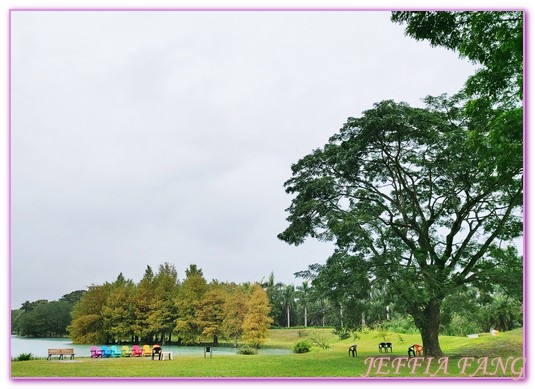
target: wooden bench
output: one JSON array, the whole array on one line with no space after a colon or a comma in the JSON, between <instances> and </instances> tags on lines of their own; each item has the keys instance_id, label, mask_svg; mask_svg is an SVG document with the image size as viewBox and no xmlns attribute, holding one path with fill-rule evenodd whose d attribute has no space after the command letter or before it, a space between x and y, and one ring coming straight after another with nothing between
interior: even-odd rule
<instances>
[{"instance_id":1,"label":"wooden bench","mask_svg":"<svg viewBox=\"0 0 535 389\"><path fill-rule=\"evenodd\" d=\"M47 360L49 360L54 356L59 356L59 359L64 359L64 356L70 356L70 359L74 359L74 349L70 348L68 349L48 349L48 355Z\"/></svg>"}]
</instances>

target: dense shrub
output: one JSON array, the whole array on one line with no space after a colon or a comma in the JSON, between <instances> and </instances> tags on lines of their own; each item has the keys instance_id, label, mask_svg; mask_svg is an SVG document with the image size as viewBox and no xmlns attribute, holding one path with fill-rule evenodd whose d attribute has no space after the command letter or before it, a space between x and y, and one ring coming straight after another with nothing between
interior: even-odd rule
<instances>
[{"instance_id":1,"label":"dense shrub","mask_svg":"<svg viewBox=\"0 0 535 389\"><path fill-rule=\"evenodd\" d=\"M465 336L469 334L481 332L481 328L473 321L469 318L455 313L453 314L451 319L449 325L443 328L443 332L445 335L460 336Z\"/></svg>"},{"instance_id":2,"label":"dense shrub","mask_svg":"<svg viewBox=\"0 0 535 389\"><path fill-rule=\"evenodd\" d=\"M337 335L338 336L340 340L344 340L350 338L351 334L351 332L346 328L335 328L337 329L333 330L333 334Z\"/></svg>"},{"instance_id":3,"label":"dense shrub","mask_svg":"<svg viewBox=\"0 0 535 389\"><path fill-rule=\"evenodd\" d=\"M22 353L17 357L13 359L16 361L25 361L34 359L33 355L30 353Z\"/></svg>"},{"instance_id":4,"label":"dense shrub","mask_svg":"<svg viewBox=\"0 0 535 389\"><path fill-rule=\"evenodd\" d=\"M305 353L309 352L312 346L310 342L307 340L304 340L300 341L295 344L293 349L294 353Z\"/></svg>"},{"instance_id":5,"label":"dense shrub","mask_svg":"<svg viewBox=\"0 0 535 389\"><path fill-rule=\"evenodd\" d=\"M419 331L414 323L414 319L410 316L406 315L395 315L390 321L386 321L382 323L383 326L392 332L408 334L411 333L418 333Z\"/></svg>"},{"instance_id":6,"label":"dense shrub","mask_svg":"<svg viewBox=\"0 0 535 389\"><path fill-rule=\"evenodd\" d=\"M258 352L256 348L248 345L243 345L239 347L238 348L237 353L243 355L256 355Z\"/></svg>"}]
</instances>

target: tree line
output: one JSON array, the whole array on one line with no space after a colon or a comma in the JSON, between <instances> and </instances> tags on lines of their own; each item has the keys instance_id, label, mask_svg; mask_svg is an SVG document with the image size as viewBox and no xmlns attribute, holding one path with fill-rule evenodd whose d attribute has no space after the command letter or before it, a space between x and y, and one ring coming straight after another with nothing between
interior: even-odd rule
<instances>
[{"instance_id":1,"label":"tree line","mask_svg":"<svg viewBox=\"0 0 535 389\"><path fill-rule=\"evenodd\" d=\"M57 301L50 301L42 299L32 302L26 301L22 304L20 309L11 310L11 332L18 335L28 337L63 337L68 335L68 327L71 322L71 313L74 306L80 299L86 291L83 290L77 290L63 296Z\"/></svg>"},{"instance_id":2,"label":"tree line","mask_svg":"<svg viewBox=\"0 0 535 389\"><path fill-rule=\"evenodd\" d=\"M72 313L72 321L68 328L70 336L74 343L86 344L155 342L165 344L173 341L172 335L176 335L178 344L190 345L208 341L217 346L221 338L233 342L236 346L240 339L255 347L259 347L266 339L268 330L272 322L267 294L259 284L240 284L213 281L208 283L204 277L202 270L191 264L186 271L186 278L180 282L174 265L166 263L161 265L156 273L148 265L142 278L137 284L120 274L115 281L91 286L74 307Z\"/></svg>"},{"instance_id":3,"label":"tree line","mask_svg":"<svg viewBox=\"0 0 535 389\"><path fill-rule=\"evenodd\" d=\"M307 327L331 327L340 338L346 338L363 327L381 328L401 333L413 333L418 331L414 321L395 300L390 297L386 288L378 284L363 292L358 284L340 284L340 274L334 273L330 262L331 272L315 273L311 270L297 272L294 276L304 279L298 286L276 282L273 272L258 284L207 283L202 276L202 272L193 265L186 270L186 280L180 284L173 265L163 264L155 275L148 266L142 281L136 285L120 274L114 282L90 286L89 291L79 290L65 295L57 301L40 300L23 303L20 309L12 310L11 332L26 337L63 337L71 335L69 331L75 331L77 343L91 343L157 341L163 343L172 341L172 335L183 344L193 344L208 337L216 344L220 337L236 345L245 333L244 322L248 302L257 306L262 302L263 316L258 312L267 327L269 321L272 328ZM490 289L485 292L473 287L464 288L445 300L441 312L441 334L464 336L470 333L488 332L490 328L506 331L523 326L522 285L510 279L509 290ZM259 284L266 294L256 291L256 297L251 301L253 285L257 290ZM249 333L256 320L249 316ZM266 295L269 303L269 311L265 306ZM251 336L242 339L254 340Z\"/></svg>"}]
</instances>

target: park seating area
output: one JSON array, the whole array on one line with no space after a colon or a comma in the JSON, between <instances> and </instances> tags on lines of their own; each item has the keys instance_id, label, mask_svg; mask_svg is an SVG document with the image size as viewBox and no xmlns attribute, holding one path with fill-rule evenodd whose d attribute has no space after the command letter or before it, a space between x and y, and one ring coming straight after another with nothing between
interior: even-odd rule
<instances>
[{"instance_id":1,"label":"park seating area","mask_svg":"<svg viewBox=\"0 0 535 389\"><path fill-rule=\"evenodd\" d=\"M423 346L416 344L412 344L408 349L408 357L414 357L423 355ZM383 353L392 352L392 342L381 342L378 346L378 352ZM357 357L357 345L355 344L349 347L348 352L349 356Z\"/></svg>"},{"instance_id":2,"label":"park seating area","mask_svg":"<svg viewBox=\"0 0 535 389\"><path fill-rule=\"evenodd\" d=\"M172 353L163 351L161 346L154 344L152 347L146 344L141 347L138 345L133 345L131 350L129 346L122 346L120 350L117 345L107 346L92 346L90 349L90 358L100 358L133 357L150 357L153 359L164 360L166 356L168 359L172 359ZM49 349L49 358L53 355L61 355L59 359L63 359L62 355L66 355L69 353L60 354L60 349ZM72 355L74 358L74 354L70 348Z\"/></svg>"}]
</instances>

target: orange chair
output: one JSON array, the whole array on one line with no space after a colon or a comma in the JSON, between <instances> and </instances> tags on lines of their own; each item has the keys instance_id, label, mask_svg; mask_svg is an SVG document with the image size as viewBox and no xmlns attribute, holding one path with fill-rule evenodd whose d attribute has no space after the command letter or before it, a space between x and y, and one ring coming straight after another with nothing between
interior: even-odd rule
<instances>
[{"instance_id":1,"label":"orange chair","mask_svg":"<svg viewBox=\"0 0 535 389\"><path fill-rule=\"evenodd\" d=\"M415 344L408 348L408 355L410 358L412 353L412 356L417 356L415 355L421 356L423 351L423 347L421 345Z\"/></svg>"}]
</instances>

